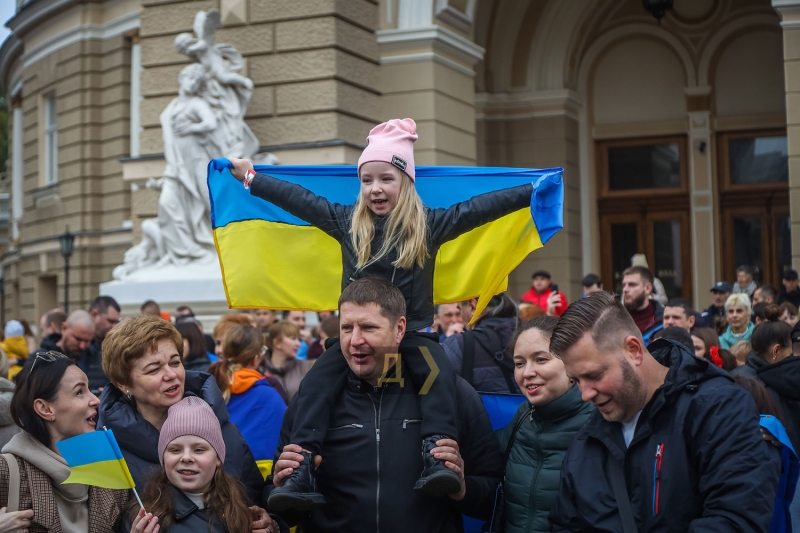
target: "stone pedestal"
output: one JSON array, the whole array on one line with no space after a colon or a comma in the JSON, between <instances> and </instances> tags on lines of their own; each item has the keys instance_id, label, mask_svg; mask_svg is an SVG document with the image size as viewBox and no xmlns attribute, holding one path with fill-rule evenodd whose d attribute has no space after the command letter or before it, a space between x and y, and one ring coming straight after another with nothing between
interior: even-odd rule
<instances>
[{"instance_id":1,"label":"stone pedestal","mask_svg":"<svg viewBox=\"0 0 800 533\"><path fill-rule=\"evenodd\" d=\"M206 331L210 331L221 315L231 312L228 306L218 262L201 265L181 266L170 265L143 269L132 274L129 279L104 283L100 284L100 294L112 296L120 304L123 316L131 316L139 313L141 304L147 300L155 300L162 310L174 315L177 307L181 305L188 305L194 311L196 318L202 322Z\"/></svg>"}]
</instances>

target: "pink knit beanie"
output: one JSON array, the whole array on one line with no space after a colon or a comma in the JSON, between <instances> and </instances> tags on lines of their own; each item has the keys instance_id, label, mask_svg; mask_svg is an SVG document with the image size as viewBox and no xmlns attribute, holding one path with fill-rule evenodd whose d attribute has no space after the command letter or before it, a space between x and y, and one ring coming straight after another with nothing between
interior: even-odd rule
<instances>
[{"instance_id":1,"label":"pink knit beanie","mask_svg":"<svg viewBox=\"0 0 800 533\"><path fill-rule=\"evenodd\" d=\"M195 396L188 396L169 408L167 418L161 430L158 445L159 459L163 467L164 459L164 453L170 442L179 437L187 435L197 436L207 441L214 449L222 462L225 462L226 448L222 435L220 423L212 409L204 400Z\"/></svg>"},{"instance_id":2,"label":"pink knit beanie","mask_svg":"<svg viewBox=\"0 0 800 533\"><path fill-rule=\"evenodd\" d=\"M367 138L368 144L358 160L358 172L364 163L375 161L380 161L390 163L406 173L415 182L415 171L413 145L417 138L415 121L407 117L406 119L393 119L378 125L371 130Z\"/></svg>"}]
</instances>

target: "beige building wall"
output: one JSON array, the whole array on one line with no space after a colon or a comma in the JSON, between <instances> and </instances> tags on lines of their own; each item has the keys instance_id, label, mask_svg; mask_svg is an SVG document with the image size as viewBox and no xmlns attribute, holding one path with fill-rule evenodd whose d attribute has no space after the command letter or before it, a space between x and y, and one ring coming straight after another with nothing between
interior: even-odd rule
<instances>
[{"instance_id":1,"label":"beige building wall","mask_svg":"<svg viewBox=\"0 0 800 533\"><path fill-rule=\"evenodd\" d=\"M6 316L24 318L35 324L39 315L55 306L63 307L64 269L57 238L68 227L76 236L70 275L70 309L85 307L97 294L98 281L110 278L112 268L119 263L131 239L124 223L130 217L129 192L122 184L120 158L128 153L129 85L130 45L118 23L129 24L138 9L138 2L121 9L118 1L113 12L105 12L97 5L76 5L66 10L58 20L37 19L38 6L29 7L24 18L11 25L17 39L22 40L24 52L18 57L14 80L4 80L14 104L21 107L24 133L22 147L22 215L9 252L3 256L6 285ZM45 127L45 103L50 95L54 97L56 111L58 172L56 184L47 184L44 161ZM9 174L13 174L14 157L10 157ZM9 128L14 131L13 117Z\"/></svg>"},{"instance_id":2,"label":"beige building wall","mask_svg":"<svg viewBox=\"0 0 800 533\"><path fill-rule=\"evenodd\" d=\"M634 139L676 134L687 140L694 303L706 306L707 288L723 274L719 195L719 133L782 128L789 124L791 213L800 213L796 91L800 11L795 0L675 0L675 9L658 25L637 0L205 0L105 1L65 0L63 10L44 16L45 2L34 2L10 24L14 37L0 51L2 82L23 116L23 211L10 251L4 255L7 312L34 321L53 304L63 305L63 265L56 238L68 226L78 234L71 278L71 307L86 306L130 246L138 241L140 221L156 214L158 193L145 187L148 178L160 177L164 166L159 114L177 93L177 75L189 60L173 50L174 36L192 29L195 12L218 7L224 21L215 41L233 44L245 57L244 73L256 84L246 119L265 151L275 152L283 164L355 164L371 127L387 118L411 116L418 122L417 164L431 165L503 165L533 167L565 167L565 228L543 249L531 255L510 278L510 294L516 298L528 288L532 270L546 267L572 300L581 296L580 278L588 271L600 271L596 143L611 139ZM56 186L44 186L43 101L53 92L57 106L59 180ZM793 216L794 243L800 243L800 227ZM793 246L795 266L799 266L798 246Z\"/></svg>"}]
</instances>

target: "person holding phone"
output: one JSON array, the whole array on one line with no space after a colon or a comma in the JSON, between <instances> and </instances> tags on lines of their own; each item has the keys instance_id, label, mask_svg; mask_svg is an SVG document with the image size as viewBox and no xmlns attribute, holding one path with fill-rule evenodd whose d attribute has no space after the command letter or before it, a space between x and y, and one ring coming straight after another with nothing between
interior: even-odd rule
<instances>
[{"instance_id":1,"label":"person holding phone","mask_svg":"<svg viewBox=\"0 0 800 533\"><path fill-rule=\"evenodd\" d=\"M560 292L557 284L552 283L551 275L548 271L540 270L533 273L532 280L531 289L521 297L521 303L537 305L549 316L561 316L568 307L568 301L564 293Z\"/></svg>"}]
</instances>

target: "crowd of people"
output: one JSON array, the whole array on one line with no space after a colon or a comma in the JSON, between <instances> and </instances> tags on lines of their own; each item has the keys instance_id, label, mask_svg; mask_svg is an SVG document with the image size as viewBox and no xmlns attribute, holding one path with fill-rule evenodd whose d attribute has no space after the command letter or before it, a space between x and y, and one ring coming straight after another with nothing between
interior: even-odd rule
<instances>
[{"instance_id":1,"label":"crowd of people","mask_svg":"<svg viewBox=\"0 0 800 533\"><path fill-rule=\"evenodd\" d=\"M479 195L445 210L424 208L415 190L413 120L391 120L373 129L358 164L361 192L354 206L334 204L300 187L256 172L248 160L231 160L231 174L256 195L321 228L341 244L344 276L337 310L317 314L314 328L307 325L308 312L256 309L223 315L208 333L188 305L170 314L148 299L137 314L123 318L117 301L101 295L86 310L46 312L39 325L39 344L30 325L14 319L5 324L0 350L0 438L0 532L277 532L406 531L464 532L465 516L484 521L484 531L532 532L791 531L797 518L794 499L800 468L795 451L800 444L800 330L797 326L798 274L787 270L782 293L754 282L752 268L740 267L735 285L719 281L710 290L712 306L698 314L685 299L670 299L639 253L622 275L620 296L606 292L598 275L585 276L583 297L571 302L545 269L533 273L530 290L517 299L503 292L482 303L476 299L433 305L433 260L440 245L486 222L530 205L531 184ZM112 430L142 500L129 491L65 482L71 473L56 444L87 432ZM487 407L499 392L513 404L506 421L498 423Z\"/></svg>"}]
</instances>

